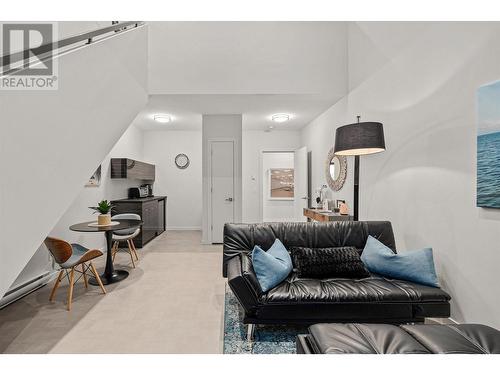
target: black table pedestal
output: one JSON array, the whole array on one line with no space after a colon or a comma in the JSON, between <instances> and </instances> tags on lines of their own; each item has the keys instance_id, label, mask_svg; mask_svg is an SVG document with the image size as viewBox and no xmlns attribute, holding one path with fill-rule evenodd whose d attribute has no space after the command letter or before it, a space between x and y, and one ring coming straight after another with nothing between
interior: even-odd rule
<instances>
[{"instance_id":1,"label":"black table pedestal","mask_svg":"<svg viewBox=\"0 0 500 375\"><path fill-rule=\"evenodd\" d=\"M122 270L115 270L113 265L112 254L112 237L114 231L110 230L105 232L107 247L106 260L106 264L104 273L100 275L101 280L104 285L107 285L121 281L128 277L129 275L128 271ZM99 285L95 277L89 278L89 284L98 286Z\"/></svg>"}]
</instances>

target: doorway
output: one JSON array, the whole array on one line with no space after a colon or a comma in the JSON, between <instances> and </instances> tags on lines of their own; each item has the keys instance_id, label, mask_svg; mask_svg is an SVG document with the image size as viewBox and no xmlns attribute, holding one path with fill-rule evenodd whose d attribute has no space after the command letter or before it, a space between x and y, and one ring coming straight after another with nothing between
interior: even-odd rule
<instances>
[{"instance_id":1,"label":"doorway","mask_svg":"<svg viewBox=\"0 0 500 375\"><path fill-rule=\"evenodd\" d=\"M262 222L271 222L304 221L303 208L307 206L308 198L308 175L307 152L306 147L296 150L262 151L261 156L260 181L260 210Z\"/></svg>"},{"instance_id":2,"label":"doorway","mask_svg":"<svg viewBox=\"0 0 500 375\"><path fill-rule=\"evenodd\" d=\"M209 141L210 151L210 210L209 210L211 225L211 243L223 243L223 234L224 224L236 221L235 220L235 144L234 140L215 140Z\"/></svg>"}]
</instances>

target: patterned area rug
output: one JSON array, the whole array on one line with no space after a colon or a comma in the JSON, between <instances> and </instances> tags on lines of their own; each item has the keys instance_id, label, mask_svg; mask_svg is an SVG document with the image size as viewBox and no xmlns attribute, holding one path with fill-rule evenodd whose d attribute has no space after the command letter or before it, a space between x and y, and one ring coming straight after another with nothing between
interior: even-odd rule
<instances>
[{"instance_id":1,"label":"patterned area rug","mask_svg":"<svg viewBox=\"0 0 500 375\"><path fill-rule=\"evenodd\" d=\"M246 340L247 326L242 323L243 319L243 311L239 303L226 283L225 298L224 321L224 343L223 354L296 354L295 342L297 334L303 333L307 333L307 327L289 326L255 326L254 342L250 343Z\"/></svg>"}]
</instances>

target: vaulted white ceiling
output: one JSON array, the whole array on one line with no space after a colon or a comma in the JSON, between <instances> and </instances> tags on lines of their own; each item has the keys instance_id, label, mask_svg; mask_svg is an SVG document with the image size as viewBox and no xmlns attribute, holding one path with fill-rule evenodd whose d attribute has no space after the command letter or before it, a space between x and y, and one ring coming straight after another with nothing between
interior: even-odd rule
<instances>
[{"instance_id":1,"label":"vaulted white ceiling","mask_svg":"<svg viewBox=\"0 0 500 375\"><path fill-rule=\"evenodd\" d=\"M244 129L265 129L270 123L269 116L280 111L292 114L292 120L286 124L288 129L299 129L347 93L347 22L149 22L149 91L151 95L149 106L138 116L136 123L144 129L165 128L149 119L155 112L171 114L175 121L168 126L173 129L187 129L200 128L202 114L242 113Z\"/></svg>"}]
</instances>

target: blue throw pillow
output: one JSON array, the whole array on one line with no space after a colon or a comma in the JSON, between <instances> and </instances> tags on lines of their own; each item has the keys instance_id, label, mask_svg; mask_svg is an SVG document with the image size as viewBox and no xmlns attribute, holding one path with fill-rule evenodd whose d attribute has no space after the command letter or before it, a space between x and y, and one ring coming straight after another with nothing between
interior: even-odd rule
<instances>
[{"instance_id":1,"label":"blue throw pillow","mask_svg":"<svg viewBox=\"0 0 500 375\"><path fill-rule=\"evenodd\" d=\"M396 254L389 248L373 237L369 236L362 254L361 259L369 271L380 275L398 279L410 281L434 287L439 287L439 284L434 265L432 248L427 248L407 252L400 254Z\"/></svg>"},{"instance_id":2,"label":"blue throw pillow","mask_svg":"<svg viewBox=\"0 0 500 375\"><path fill-rule=\"evenodd\" d=\"M287 250L278 238L268 251L266 252L256 245L252 252L252 264L262 291L265 292L273 288L285 280L292 270L293 267L291 258Z\"/></svg>"}]
</instances>

